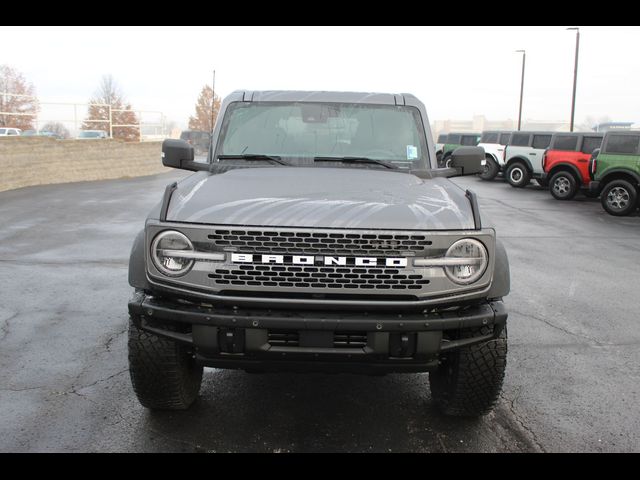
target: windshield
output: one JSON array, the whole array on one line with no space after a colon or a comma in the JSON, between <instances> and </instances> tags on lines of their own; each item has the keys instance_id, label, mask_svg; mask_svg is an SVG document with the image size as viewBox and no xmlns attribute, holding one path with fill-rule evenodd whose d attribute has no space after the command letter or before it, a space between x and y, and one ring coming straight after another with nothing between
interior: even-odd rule
<instances>
[{"instance_id":1,"label":"windshield","mask_svg":"<svg viewBox=\"0 0 640 480\"><path fill-rule=\"evenodd\" d=\"M400 106L344 103L294 102L235 102L227 108L215 154L216 159L221 155L267 155L279 157L291 164L310 166L340 166L333 162L312 163L315 157L358 157L385 161L403 169L425 169L429 163L424 130L419 112L415 107ZM368 164L358 163L359 167L382 167L373 163Z\"/></svg>"}]
</instances>

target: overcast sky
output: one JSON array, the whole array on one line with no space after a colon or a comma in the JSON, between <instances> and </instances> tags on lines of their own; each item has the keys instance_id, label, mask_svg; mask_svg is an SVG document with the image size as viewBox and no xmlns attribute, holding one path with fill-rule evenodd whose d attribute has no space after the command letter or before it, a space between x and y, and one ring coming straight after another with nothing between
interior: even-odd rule
<instances>
[{"instance_id":1,"label":"overcast sky","mask_svg":"<svg viewBox=\"0 0 640 480\"><path fill-rule=\"evenodd\" d=\"M523 118L542 121L569 121L576 32L554 27L265 27L181 27L171 28L149 27L50 27L2 27L3 37L19 39L3 46L0 61L19 69L35 87L41 101L86 102L95 90L103 74L112 74L136 109L163 111L167 117L185 126L202 86L211 82L211 70L216 69L216 93L223 96L237 89L347 90L414 93L425 103L431 121L445 119L470 119L475 114L484 114L490 121L517 117L522 55L513 51L523 49L527 51ZM587 116L600 117L607 116L616 121L640 122L640 57L634 53L640 42L640 27L581 27L576 114L576 124Z\"/></svg>"}]
</instances>

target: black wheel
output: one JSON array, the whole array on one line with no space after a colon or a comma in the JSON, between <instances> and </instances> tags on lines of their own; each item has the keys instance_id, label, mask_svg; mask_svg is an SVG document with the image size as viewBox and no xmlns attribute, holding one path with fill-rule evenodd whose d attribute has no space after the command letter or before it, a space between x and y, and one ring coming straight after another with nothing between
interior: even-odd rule
<instances>
[{"instance_id":1,"label":"black wheel","mask_svg":"<svg viewBox=\"0 0 640 480\"><path fill-rule=\"evenodd\" d=\"M554 174L551 178L549 184L549 190L553 197L558 200L569 200L575 197L578 191L578 182L574 175L567 171L561 171Z\"/></svg>"},{"instance_id":2,"label":"black wheel","mask_svg":"<svg viewBox=\"0 0 640 480\"><path fill-rule=\"evenodd\" d=\"M520 162L515 162L508 166L506 171L505 176L509 184L514 187L518 188L522 188L530 183L531 175L524 163Z\"/></svg>"},{"instance_id":3,"label":"black wheel","mask_svg":"<svg viewBox=\"0 0 640 480\"><path fill-rule=\"evenodd\" d=\"M638 193L635 186L625 180L613 180L606 185L602 191L601 196L601 202L605 211L611 215L618 216L625 216L631 214L637 208L638 202Z\"/></svg>"},{"instance_id":4,"label":"black wheel","mask_svg":"<svg viewBox=\"0 0 640 480\"><path fill-rule=\"evenodd\" d=\"M480 178L487 181L492 180L498 175L499 171L499 166L491 156L487 155L485 160L485 164L482 171L479 175Z\"/></svg>"},{"instance_id":5,"label":"black wheel","mask_svg":"<svg viewBox=\"0 0 640 480\"><path fill-rule=\"evenodd\" d=\"M505 326L498 338L489 341L482 344L457 349L443 356L441 365L437 369L429 374L432 397L439 410L446 415L476 417L490 412L497 400L501 391L506 367L507 347L507 332ZM475 329L464 329L460 338L466 338L479 335L485 335L491 332L491 327L486 326Z\"/></svg>"},{"instance_id":6,"label":"black wheel","mask_svg":"<svg viewBox=\"0 0 640 480\"><path fill-rule=\"evenodd\" d=\"M129 323L128 354L130 374L133 387L138 399L143 406L150 409L171 410L185 410L195 401L200 389L203 371L203 367L196 365L195 361L187 346L175 342L141 330L130 319Z\"/></svg>"}]
</instances>

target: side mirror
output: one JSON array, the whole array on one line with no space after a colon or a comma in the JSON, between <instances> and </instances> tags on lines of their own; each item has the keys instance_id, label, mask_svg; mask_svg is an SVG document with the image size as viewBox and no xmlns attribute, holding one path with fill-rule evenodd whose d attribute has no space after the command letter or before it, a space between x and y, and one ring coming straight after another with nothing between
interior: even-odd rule
<instances>
[{"instance_id":1,"label":"side mirror","mask_svg":"<svg viewBox=\"0 0 640 480\"><path fill-rule=\"evenodd\" d=\"M485 161L485 153L484 148L467 146L468 147L459 147L452 152L449 167L456 170L458 172L456 176L461 176L474 175L482 172L483 168L482 162Z\"/></svg>"},{"instance_id":2,"label":"side mirror","mask_svg":"<svg viewBox=\"0 0 640 480\"><path fill-rule=\"evenodd\" d=\"M164 139L162 146L162 164L167 167L187 170L192 171L208 170L209 166L207 163L196 162L194 161L195 155L194 148L186 142L182 140L170 139Z\"/></svg>"}]
</instances>

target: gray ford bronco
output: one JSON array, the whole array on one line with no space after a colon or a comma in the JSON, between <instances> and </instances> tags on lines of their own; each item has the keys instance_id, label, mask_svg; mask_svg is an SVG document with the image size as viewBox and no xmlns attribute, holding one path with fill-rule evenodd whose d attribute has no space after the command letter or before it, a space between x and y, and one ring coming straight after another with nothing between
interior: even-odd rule
<instances>
[{"instance_id":1,"label":"gray ford bronco","mask_svg":"<svg viewBox=\"0 0 640 480\"><path fill-rule=\"evenodd\" d=\"M206 162L194 162L194 147L181 140L164 140L162 153L165 166L197 172L167 187L162 199L149 215L131 250L128 281L135 291L129 303L129 363L133 387L141 404L150 409L187 409L198 396L204 367L242 369L254 373L274 371L370 373L429 372L431 396L441 411L448 415L477 416L489 412L500 394L506 365L507 344L506 313L502 298L510 292L508 257L494 230L481 215L475 193L459 188L449 177L479 174L485 155L481 147L460 147L453 153L449 168L438 168L425 106L413 95L335 92L235 91L223 101Z\"/></svg>"}]
</instances>

